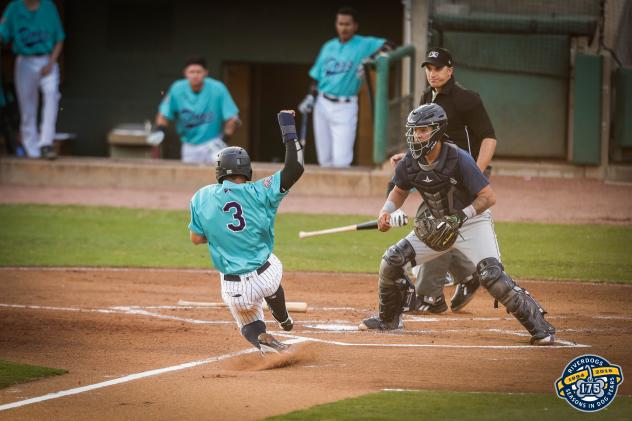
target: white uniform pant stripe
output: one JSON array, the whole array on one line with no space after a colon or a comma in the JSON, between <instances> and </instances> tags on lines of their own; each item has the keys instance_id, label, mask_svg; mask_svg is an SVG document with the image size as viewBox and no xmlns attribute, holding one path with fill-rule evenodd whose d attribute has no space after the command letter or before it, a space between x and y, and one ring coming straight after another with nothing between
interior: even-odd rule
<instances>
[{"instance_id":1,"label":"white uniform pant stripe","mask_svg":"<svg viewBox=\"0 0 632 421\"><path fill-rule=\"evenodd\" d=\"M271 264L261 275L254 271L240 276L240 282L226 281L221 273L222 300L226 303L238 325L240 327L258 320L264 321L263 306L263 302L264 298L274 294L277 290L281 282L282 274L282 265L279 259L272 253L267 261Z\"/></svg>"}]
</instances>

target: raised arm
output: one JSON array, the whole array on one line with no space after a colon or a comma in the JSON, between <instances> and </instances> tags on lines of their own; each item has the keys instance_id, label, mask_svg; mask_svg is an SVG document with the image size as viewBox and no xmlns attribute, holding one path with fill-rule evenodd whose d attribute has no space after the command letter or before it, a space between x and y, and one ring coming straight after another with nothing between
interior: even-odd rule
<instances>
[{"instance_id":1,"label":"raised arm","mask_svg":"<svg viewBox=\"0 0 632 421\"><path fill-rule=\"evenodd\" d=\"M278 113L278 120L281 131L282 137L286 150L284 167L281 171L281 177L280 184L282 193L289 190L296 182L304 172L304 162L303 149L298 139L295 121L295 114L293 110L284 110Z\"/></svg>"}]
</instances>

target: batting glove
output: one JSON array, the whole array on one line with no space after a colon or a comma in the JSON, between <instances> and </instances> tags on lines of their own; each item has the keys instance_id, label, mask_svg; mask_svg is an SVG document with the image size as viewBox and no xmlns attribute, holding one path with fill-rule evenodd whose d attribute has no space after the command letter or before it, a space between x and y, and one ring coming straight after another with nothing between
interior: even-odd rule
<instances>
[{"instance_id":1,"label":"batting glove","mask_svg":"<svg viewBox=\"0 0 632 421\"><path fill-rule=\"evenodd\" d=\"M165 137L166 132L166 128L163 126L158 126L156 131L151 132L147 137L146 139L147 143L151 145L156 146L160 145L163 141Z\"/></svg>"},{"instance_id":2,"label":"batting glove","mask_svg":"<svg viewBox=\"0 0 632 421\"><path fill-rule=\"evenodd\" d=\"M298 110L303 114L312 113L315 102L315 98L312 94L308 94L298 106Z\"/></svg>"},{"instance_id":3,"label":"batting glove","mask_svg":"<svg viewBox=\"0 0 632 421\"><path fill-rule=\"evenodd\" d=\"M397 210L390 214L390 223L391 227L401 227L407 225L408 221L408 217L403 210L399 209L397 209Z\"/></svg>"}]
</instances>

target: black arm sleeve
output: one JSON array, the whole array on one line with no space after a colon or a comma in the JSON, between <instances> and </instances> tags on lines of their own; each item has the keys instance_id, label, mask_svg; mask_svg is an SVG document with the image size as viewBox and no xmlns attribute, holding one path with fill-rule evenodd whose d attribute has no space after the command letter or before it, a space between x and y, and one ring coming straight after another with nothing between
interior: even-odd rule
<instances>
[{"instance_id":1,"label":"black arm sleeve","mask_svg":"<svg viewBox=\"0 0 632 421\"><path fill-rule=\"evenodd\" d=\"M304 172L304 168L302 164L298 159L298 149L301 148L300 144L297 139L293 141L285 142L286 153L285 156L285 165L280 174L280 184L281 192L284 192L290 189L298 180Z\"/></svg>"}]
</instances>

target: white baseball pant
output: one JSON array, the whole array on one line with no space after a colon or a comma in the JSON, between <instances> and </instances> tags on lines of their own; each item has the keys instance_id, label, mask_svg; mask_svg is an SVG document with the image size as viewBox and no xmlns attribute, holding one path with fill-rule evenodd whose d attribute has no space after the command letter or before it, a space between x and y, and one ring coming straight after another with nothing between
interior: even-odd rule
<instances>
[{"instance_id":1,"label":"white baseball pant","mask_svg":"<svg viewBox=\"0 0 632 421\"><path fill-rule=\"evenodd\" d=\"M44 146L51 146L54 140L57 115L60 96L59 89L59 66L55 64L51 72L43 78L40 71L49 61L49 56L18 56L15 65L15 86L20 110L21 122L20 128L22 143L29 157L40 157L40 148ZM37 129L37 119L39 104L39 92L41 88L43 96L43 105L42 116L39 135Z\"/></svg>"},{"instance_id":2,"label":"white baseball pant","mask_svg":"<svg viewBox=\"0 0 632 421\"><path fill-rule=\"evenodd\" d=\"M313 120L315 141L318 163L324 167L349 167L353 159L353 150L355 141L358 116L358 105L357 96L349 97L350 102L334 102L319 94L314 109Z\"/></svg>"},{"instance_id":3,"label":"white baseball pant","mask_svg":"<svg viewBox=\"0 0 632 421\"><path fill-rule=\"evenodd\" d=\"M280 260L272 253L267 261L271 264L263 273L258 274L256 270L252 272L240 275L240 282L228 281L224 280L224 274L220 273L222 298L230 310L240 329L243 326L258 320L264 321L263 306L263 302L264 298L272 295L277 291L281 282L283 269Z\"/></svg>"},{"instance_id":4,"label":"white baseball pant","mask_svg":"<svg viewBox=\"0 0 632 421\"><path fill-rule=\"evenodd\" d=\"M494 229L493 222L490 210L486 210L485 212L470 219L465 222L459 231L459 235L453 247L459 250L475 265L485 258L493 257L501 261L499 248ZM430 248L417 237L413 230L405 238L414 248L416 255L415 259L417 264L422 264L441 254L446 253L436 251Z\"/></svg>"},{"instance_id":5,"label":"white baseball pant","mask_svg":"<svg viewBox=\"0 0 632 421\"><path fill-rule=\"evenodd\" d=\"M219 152L228 146L221 138L218 137L207 142L200 144L193 144L182 142L181 151L181 160L185 163L210 164L215 164L218 159Z\"/></svg>"}]
</instances>

